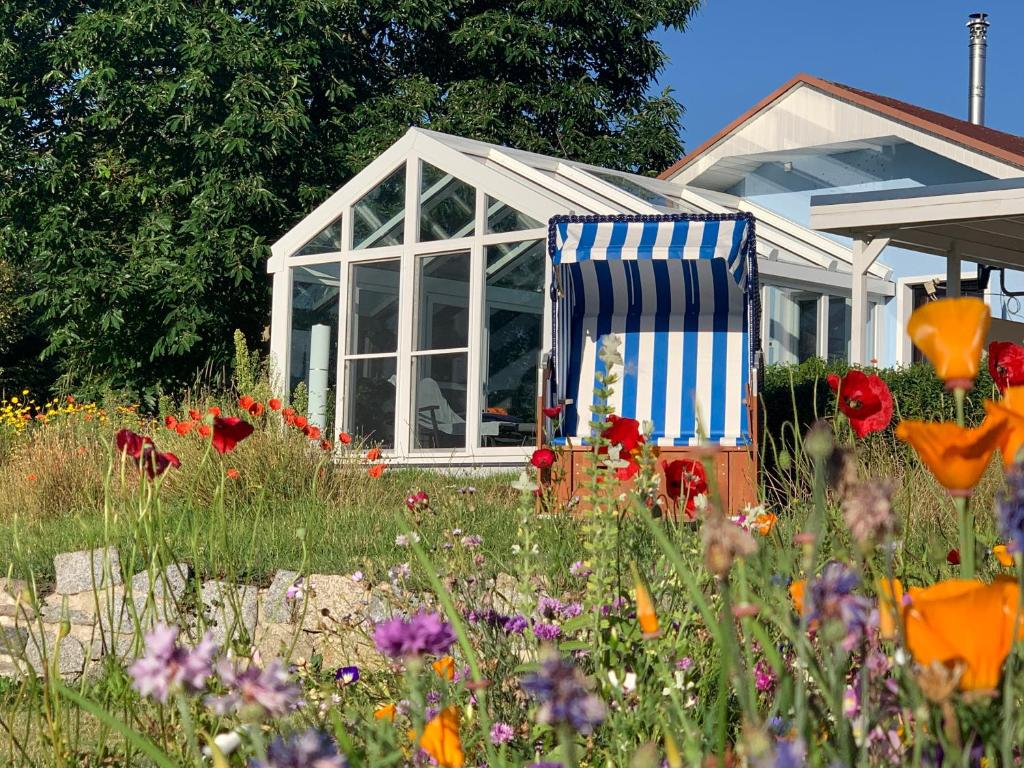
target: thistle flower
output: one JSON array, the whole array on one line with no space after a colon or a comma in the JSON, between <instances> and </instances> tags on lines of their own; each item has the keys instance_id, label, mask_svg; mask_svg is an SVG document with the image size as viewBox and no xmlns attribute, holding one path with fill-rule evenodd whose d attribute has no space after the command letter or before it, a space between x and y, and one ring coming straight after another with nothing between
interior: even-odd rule
<instances>
[{"instance_id":1,"label":"thistle flower","mask_svg":"<svg viewBox=\"0 0 1024 768\"><path fill-rule=\"evenodd\" d=\"M528 675L521 680L521 687L540 704L537 714L538 722L549 725L564 724L581 733L588 734L606 718L605 703L591 691L587 682L575 665L556 654L551 654L542 662L537 672Z\"/></svg>"},{"instance_id":2,"label":"thistle flower","mask_svg":"<svg viewBox=\"0 0 1024 768\"><path fill-rule=\"evenodd\" d=\"M218 649L208 633L193 650L177 643L179 628L160 624L145 636L146 654L135 661L127 670L133 679L133 686L142 696L149 696L164 704L171 694L177 692L195 693L203 689L206 679L212 674L212 661Z\"/></svg>"},{"instance_id":3,"label":"thistle flower","mask_svg":"<svg viewBox=\"0 0 1024 768\"><path fill-rule=\"evenodd\" d=\"M725 519L720 515L711 515L704 524L701 531L704 548L705 564L709 571L718 576L723 576L729 571L736 557L748 557L756 553L758 545L749 532Z\"/></svg>"},{"instance_id":4,"label":"thistle flower","mask_svg":"<svg viewBox=\"0 0 1024 768\"><path fill-rule=\"evenodd\" d=\"M266 716L274 717L283 715L296 708L300 700L301 690L293 681L281 661L275 658L264 669L252 662L243 670L226 659L222 659L217 668L218 677L228 692L224 695L207 697L206 703L215 713L223 715L232 712L238 713L245 719L261 719Z\"/></svg>"},{"instance_id":5,"label":"thistle flower","mask_svg":"<svg viewBox=\"0 0 1024 768\"><path fill-rule=\"evenodd\" d=\"M842 507L845 522L853 537L862 547L885 540L895 532L896 520L892 512L891 499L896 486L889 480L876 480L871 482L859 483L853 486L843 502Z\"/></svg>"},{"instance_id":6,"label":"thistle flower","mask_svg":"<svg viewBox=\"0 0 1024 768\"><path fill-rule=\"evenodd\" d=\"M500 721L493 724L490 733L490 739L492 744L499 745L507 743L513 739L514 735L514 730L511 725Z\"/></svg>"},{"instance_id":7,"label":"thistle flower","mask_svg":"<svg viewBox=\"0 0 1024 768\"><path fill-rule=\"evenodd\" d=\"M316 729L311 728L300 734L294 734L286 739L279 737L273 741L267 751L266 761L257 760L251 763L251 768L345 768L348 764L344 756L339 753L333 740L326 734Z\"/></svg>"},{"instance_id":8,"label":"thistle flower","mask_svg":"<svg viewBox=\"0 0 1024 768\"><path fill-rule=\"evenodd\" d=\"M1004 538L1012 544L1011 549L1016 552L1024 552L1024 466L1017 464L1007 475L1007 492L1000 497L997 503L997 515L1001 532Z\"/></svg>"},{"instance_id":9,"label":"thistle flower","mask_svg":"<svg viewBox=\"0 0 1024 768\"><path fill-rule=\"evenodd\" d=\"M442 621L440 615L433 613L420 613L408 620L398 618L378 624L373 636L374 642L380 652L392 658L402 658L420 656L425 654L440 656L447 654L451 646L455 641L455 634L450 625Z\"/></svg>"}]
</instances>

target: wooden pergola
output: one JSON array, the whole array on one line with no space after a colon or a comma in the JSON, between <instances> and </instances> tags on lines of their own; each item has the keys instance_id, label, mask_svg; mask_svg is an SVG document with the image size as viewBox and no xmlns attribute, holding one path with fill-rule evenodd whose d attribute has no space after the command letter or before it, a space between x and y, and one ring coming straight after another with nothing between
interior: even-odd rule
<instances>
[{"instance_id":1,"label":"wooden pergola","mask_svg":"<svg viewBox=\"0 0 1024 768\"><path fill-rule=\"evenodd\" d=\"M961 265L964 260L997 268L1024 270L1024 177L987 181L818 196L812 197L810 224L813 229L849 237L853 240L851 335L850 363L867 364L865 338L868 270L888 245L946 257L947 296L960 296ZM994 319L989 340L1024 340L1024 324Z\"/></svg>"}]
</instances>

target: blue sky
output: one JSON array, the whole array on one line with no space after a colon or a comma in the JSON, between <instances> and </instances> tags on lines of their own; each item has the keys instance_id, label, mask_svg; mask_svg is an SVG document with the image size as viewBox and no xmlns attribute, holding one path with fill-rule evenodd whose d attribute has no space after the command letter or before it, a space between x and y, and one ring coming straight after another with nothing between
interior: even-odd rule
<instances>
[{"instance_id":1,"label":"blue sky","mask_svg":"<svg viewBox=\"0 0 1024 768\"><path fill-rule=\"evenodd\" d=\"M984 11L990 14L986 115L986 125L1024 135L1024 50L1018 42L1024 37L1024 4L1018 0L959 1L953 0L706 0L704 7L695 13L686 32L664 32L659 36L671 60L659 81L673 89L685 108L683 140L689 151L800 71L903 100L955 116L967 117L967 14Z\"/></svg>"}]
</instances>

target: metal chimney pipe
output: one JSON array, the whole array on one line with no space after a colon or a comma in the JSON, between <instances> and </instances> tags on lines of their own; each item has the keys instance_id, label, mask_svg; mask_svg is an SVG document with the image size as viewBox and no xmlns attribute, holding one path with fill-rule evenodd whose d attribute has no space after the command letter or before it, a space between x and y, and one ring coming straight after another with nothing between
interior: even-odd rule
<instances>
[{"instance_id":1,"label":"metal chimney pipe","mask_svg":"<svg viewBox=\"0 0 1024 768\"><path fill-rule=\"evenodd\" d=\"M969 105L968 116L969 122L979 125L984 125L987 34L988 23L986 13L974 13L969 15L967 26L969 30Z\"/></svg>"}]
</instances>

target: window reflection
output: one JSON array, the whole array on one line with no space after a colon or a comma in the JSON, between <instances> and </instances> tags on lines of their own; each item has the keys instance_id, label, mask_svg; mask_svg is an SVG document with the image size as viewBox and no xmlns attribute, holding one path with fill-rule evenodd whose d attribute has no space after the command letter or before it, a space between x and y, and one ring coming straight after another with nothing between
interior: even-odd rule
<instances>
[{"instance_id":1,"label":"window reflection","mask_svg":"<svg viewBox=\"0 0 1024 768\"><path fill-rule=\"evenodd\" d=\"M468 357L466 353L421 354L413 358L413 400L415 411L413 435L413 447L419 449L466 448L466 420Z\"/></svg>"},{"instance_id":2,"label":"window reflection","mask_svg":"<svg viewBox=\"0 0 1024 768\"><path fill-rule=\"evenodd\" d=\"M391 449L394 445L397 357L392 357L352 359L346 365L346 411L344 424L355 439Z\"/></svg>"},{"instance_id":3,"label":"window reflection","mask_svg":"<svg viewBox=\"0 0 1024 768\"><path fill-rule=\"evenodd\" d=\"M397 351L400 263L398 259L391 260L353 265L351 269L351 313L349 319L349 354L373 354Z\"/></svg>"},{"instance_id":4,"label":"window reflection","mask_svg":"<svg viewBox=\"0 0 1024 768\"><path fill-rule=\"evenodd\" d=\"M457 178L427 163L422 163L420 207L420 241L439 240L473 236L475 229L476 192L473 187Z\"/></svg>"},{"instance_id":5,"label":"window reflection","mask_svg":"<svg viewBox=\"0 0 1024 768\"><path fill-rule=\"evenodd\" d=\"M417 258L417 325L416 350L446 349L467 347L468 341L468 324L470 261L467 251L431 256Z\"/></svg>"},{"instance_id":6,"label":"window reflection","mask_svg":"<svg viewBox=\"0 0 1024 768\"><path fill-rule=\"evenodd\" d=\"M357 202L352 208L353 222L353 248L358 249L402 244L404 240L405 176L405 166L403 165Z\"/></svg>"},{"instance_id":7,"label":"window reflection","mask_svg":"<svg viewBox=\"0 0 1024 768\"><path fill-rule=\"evenodd\" d=\"M333 263L292 268L292 301L291 344L289 354L289 389L292 396L301 383L305 383L308 403L307 416L310 422L324 430L328 430L333 422L335 377L337 361L337 345L340 273L340 263Z\"/></svg>"},{"instance_id":8,"label":"window reflection","mask_svg":"<svg viewBox=\"0 0 1024 768\"><path fill-rule=\"evenodd\" d=\"M488 195L486 199L487 213L487 233L503 233L542 227L541 223L501 201Z\"/></svg>"}]
</instances>

